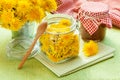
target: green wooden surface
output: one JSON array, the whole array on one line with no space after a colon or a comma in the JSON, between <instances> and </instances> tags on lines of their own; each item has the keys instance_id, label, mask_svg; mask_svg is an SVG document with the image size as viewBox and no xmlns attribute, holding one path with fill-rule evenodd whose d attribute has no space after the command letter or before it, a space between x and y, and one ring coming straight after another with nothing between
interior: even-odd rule
<instances>
[{"instance_id":1,"label":"green wooden surface","mask_svg":"<svg viewBox=\"0 0 120 80\"><path fill-rule=\"evenodd\" d=\"M120 30L115 28L108 30L105 38L103 42L104 43L115 48L116 49L114 57L98 63L89 67L86 68L78 71L67 76L61 77L60 78L58 77L43 65L38 61L36 59L32 59L28 60L27 61L22 69L20 70L17 69L18 65L20 62L19 60L11 59L6 56L6 48L7 44L11 39L11 32L8 30L0 28L0 80L120 80Z\"/></svg>"}]
</instances>

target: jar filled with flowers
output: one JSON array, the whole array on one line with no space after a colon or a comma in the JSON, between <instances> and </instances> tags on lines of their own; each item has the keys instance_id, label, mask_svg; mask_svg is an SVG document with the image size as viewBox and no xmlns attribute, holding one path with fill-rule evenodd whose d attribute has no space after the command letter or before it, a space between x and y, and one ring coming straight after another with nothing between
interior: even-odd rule
<instances>
[{"instance_id":1,"label":"jar filled with flowers","mask_svg":"<svg viewBox=\"0 0 120 80\"><path fill-rule=\"evenodd\" d=\"M0 23L1 27L11 30L12 34L12 42L11 40L7 47L7 52L8 56L21 59L25 53L26 51L29 47L33 38L34 38L36 32L35 32L37 28L37 26L46 15L46 12L51 12L56 10L57 9L57 5L56 0L1 0L0 3ZM30 57L32 56L38 51L39 47L35 46L35 47L32 52Z\"/></svg>"},{"instance_id":2,"label":"jar filled with flowers","mask_svg":"<svg viewBox=\"0 0 120 80\"><path fill-rule=\"evenodd\" d=\"M77 57L79 54L80 48L80 44L79 27L79 22L76 21L72 16L63 14L53 14L55 15L50 15L45 17L44 19L48 24L47 28L44 34L42 34L39 40L40 41L40 45L41 55L43 52L43 56L45 55L48 59L49 60L54 63L61 63L69 60L70 59Z\"/></svg>"}]
</instances>

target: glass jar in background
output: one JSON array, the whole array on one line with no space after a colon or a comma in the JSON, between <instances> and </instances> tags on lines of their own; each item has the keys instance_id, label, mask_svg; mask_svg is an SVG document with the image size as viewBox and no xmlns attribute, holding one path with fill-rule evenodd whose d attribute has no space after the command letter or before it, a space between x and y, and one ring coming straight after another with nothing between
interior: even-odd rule
<instances>
[{"instance_id":1,"label":"glass jar in background","mask_svg":"<svg viewBox=\"0 0 120 80\"><path fill-rule=\"evenodd\" d=\"M79 32L79 29L78 31L76 20L72 17L67 15L61 14L54 14L49 16L48 16L43 20L48 22L48 26L45 33L41 36L39 40L40 40L40 44L41 44L40 46L41 50L48 58L50 60L53 62L54 62L58 63L63 62L74 57L78 56L80 48Z\"/></svg>"},{"instance_id":2,"label":"glass jar in background","mask_svg":"<svg viewBox=\"0 0 120 80\"><path fill-rule=\"evenodd\" d=\"M78 16L80 20L81 24L80 31L82 39L85 41L93 40L98 41L102 41L104 39L106 32L106 27L110 28L112 27L111 20L109 16L109 12L108 5L103 3L97 2L86 2L82 4L80 10L79 16Z\"/></svg>"},{"instance_id":3,"label":"glass jar in background","mask_svg":"<svg viewBox=\"0 0 120 80\"><path fill-rule=\"evenodd\" d=\"M92 35L90 35L84 27L82 24L80 28L81 34L81 36L84 41L93 40L98 41L102 41L104 39L106 32L106 25L105 24L101 24L98 28L100 28Z\"/></svg>"},{"instance_id":4,"label":"glass jar in background","mask_svg":"<svg viewBox=\"0 0 120 80\"><path fill-rule=\"evenodd\" d=\"M17 59L21 60L24 56L26 52L29 48L34 39L36 32L38 24L39 23L33 22L26 22L20 30L16 31L11 31L12 33L12 38L8 44L6 48L7 56L11 59ZM27 58L31 58L36 55L39 51L39 43L37 43L31 52L31 55Z\"/></svg>"}]
</instances>

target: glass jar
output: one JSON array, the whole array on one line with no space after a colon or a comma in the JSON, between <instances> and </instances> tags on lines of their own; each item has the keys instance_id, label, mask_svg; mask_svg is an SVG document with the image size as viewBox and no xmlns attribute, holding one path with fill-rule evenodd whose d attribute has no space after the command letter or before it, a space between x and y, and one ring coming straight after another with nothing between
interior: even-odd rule
<instances>
[{"instance_id":1,"label":"glass jar","mask_svg":"<svg viewBox=\"0 0 120 80\"><path fill-rule=\"evenodd\" d=\"M48 26L45 33L40 37L40 44L41 44L40 46L41 50L48 58L50 60L53 62L54 62L58 63L63 62L74 57L78 56L80 48L79 32L78 27L77 29L77 24L74 18L70 16L62 14L52 14L54 15L47 16L44 20L48 22Z\"/></svg>"},{"instance_id":2,"label":"glass jar","mask_svg":"<svg viewBox=\"0 0 120 80\"><path fill-rule=\"evenodd\" d=\"M104 39L106 32L106 27L110 28L112 27L111 20L109 16L109 12L108 5L104 4L105 3L95 2L86 2L82 4L80 9L80 13L78 17L79 17L81 24L80 31L82 39L85 41L93 40L98 41L102 41Z\"/></svg>"},{"instance_id":3,"label":"glass jar","mask_svg":"<svg viewBox=\"0 0 120 80\"><path fill-rule=\"evenodd\" d=\"M26 53L26 52L29 48L34 39L36 32L38 24L35 22L26 22L20 30L16 31L12 31L12 41L11 39L7 46L6 50L7 52L7 56L11 59L17 59L21 60L24 56ZM37 43L31 52L31 55L27 58L31 58L39 52L39 44L37 41Z\"/></svg>"}]
</instances>

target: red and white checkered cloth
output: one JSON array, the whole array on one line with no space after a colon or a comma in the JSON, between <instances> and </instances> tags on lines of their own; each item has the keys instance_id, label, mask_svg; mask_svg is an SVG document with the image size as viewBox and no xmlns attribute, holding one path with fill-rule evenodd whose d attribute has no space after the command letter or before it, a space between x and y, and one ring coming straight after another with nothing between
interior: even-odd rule
<instances>
[{"instance_id":1,"label":"red and white checkered cloth","mask_svg":"<svg viewBox=\"0 0 120 80\"><path fill-rule=\"evenodd\" d=\"M62 13L67 14L73 16L75 18L76 18L81 4L87 0L57 0L58 4L61 4L57 6L59 7L58 8L56 12L54 13L61 13L64 14Z\"/></svg>"},{"instance_id":2,"label":"red and white checkered cloth","mask_svg":"<svg viewBox=\"0 0 120 80\"><path fill-rule=\"evenodd\" d=\"M79 8L80 10L80 5L85 2L88 1L102 2L108 4L110 9L109 13L110 11L110 17L112 20L112 24L113 24L118 27L120 28L120 0L57 0L59 5L57 11L54 13L62 13L71 15L76 18L78 14Z\"/></svg>"},{"instance_id":3,"label":"red and white checkered cloth","mask_svg":"<svg viewBox=\"0 0 120 80\"><path fill-rule=\"evenodd\" d=\"M110 28L112 27L111 20L108 13L109 9L108 11L108 6L106 4L98 2L86 2L85 4L84 2L81 6L80 10L79 11L78 18L81 22L84 27L88 32L90 35L94 34L98 29L100 24L106 24L107 27Z\"/></svg>"},{"instance_id":4,"label":"red and white checkered cloth","mask_svg":"<svg viewBox=\"0 0 120 80\"><path fill-rule=\"evenodd\" d=\"M110 10L110 17L112 20L113 25L114 25L120 28L120 10L116 9L114 10Z\"/></svg>"},{"instance_id":5,"label":"red and white checkered cloth","mask_svg":"<svg viewBox=\"0 0 120 80\"><path fill-rule=\"evenodd\" d=\"M110 12L109 10L110 14L110 18L112 19L112 24L119 28L120 28L120 0L87 0L90 1L102 2L108 4L109 6Z\"/></svg>"}]
</instances>

